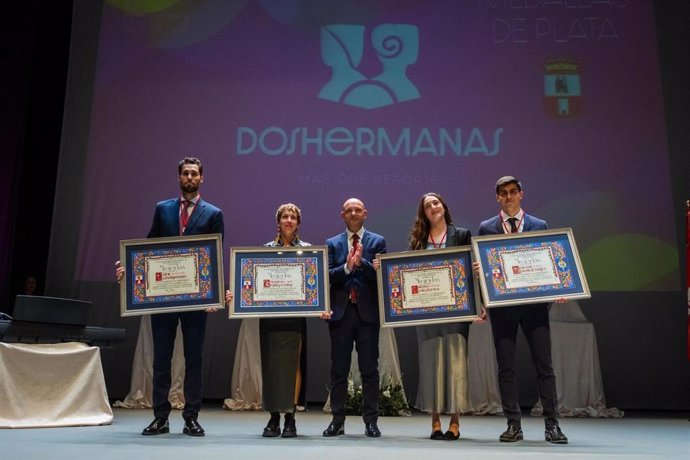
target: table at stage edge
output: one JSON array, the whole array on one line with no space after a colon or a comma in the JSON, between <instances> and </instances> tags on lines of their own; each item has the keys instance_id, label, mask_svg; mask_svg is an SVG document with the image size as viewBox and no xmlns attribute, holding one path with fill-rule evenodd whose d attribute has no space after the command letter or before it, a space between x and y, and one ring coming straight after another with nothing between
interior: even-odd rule
<instances>
[{"instance_id":1,"label":"table at stage edge","mask_svg":"<svg viewBox=\"0 0 690 460\"><path fill-rule=\"evenodd\" d=\"M99 348L76 342L49 344L25 344L0 342L0 428L56 427L111 424L113 417L112 409L109 404L101 362Z\"/></svg>"}]
</instances>

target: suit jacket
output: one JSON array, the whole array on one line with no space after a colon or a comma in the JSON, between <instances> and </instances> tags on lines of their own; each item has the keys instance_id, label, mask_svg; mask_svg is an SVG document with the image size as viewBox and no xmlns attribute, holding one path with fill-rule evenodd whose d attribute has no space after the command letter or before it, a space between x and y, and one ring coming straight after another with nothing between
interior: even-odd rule
<instances>
[{"instance_id":1,"label":"suit jacket","mask_svg":"<svg viewBox=\"0 0 690 460\"><path fill-rule=\"evenodd\" d=\"M498 234L504 234L503 224L499 214L490 219L481 222L479 230L479 235ZM546 221L524 213L523 232L539 230L546 230L548 227ZM546 304L532 304L535 305L548 305Z\"/></svg>"},{"instance_id":2,"label":"suit jacket","mask_svg":"<svg viewBox=\"0 0 690 460\"><path fill-rule=\"evenodd\" d=\"M499 214L492 218L481 222L479 229L479 235L498 234L504 234L503 224ZM548 227L546 221L524 213L523 232L539 230L546 230Z\"/></svg>"},{"instance_id":3,"label":"suit jacket","mask_svg":"<svg viewBox=\"0 0 690 460\"><path fill-rule=\"evenodd\" d=\"M469 245L471 245L471 232L467 229L459 227L456 227L452 225L447 225L447 231L445 247L449 248L450 247ZM414 250L413 248L409 248L409 250Z\"/></svg>"},{"instance_id":4,"label":"suit jacket","mask_svg":"<svg viewBox=\"0 0 690 460\"><path fill-rule=\"evenodd\" d=\"M469 245L471 244L471 232L466 229L449 225L447 230L448 232L446 238L446 247L460 246Z\"/></svg>"},{"instance_id":5,"label":"suit jacket","mask_svg":"<svg viewBox=\"0 0 690 460\"><path fill-rule=\"evenodd\" d=\"M215 206L205 201L200 198L189 219L184 235L191 235L219 233L224 236L224 227L223 214L221 210ZM180 208L180 197L159 202L156 206L152 225L148 234L147 238L179 236L180 224L179 220Z\"/></svg>"},{"instance_id":6,"label":"suit jacket","mask_svg":"<svg viewBox=\"0 0 690 460\"><path fill-rule=\"evenodd\" d=\"M377 282L376 273L371 261L375 259L376 253L386 253L386 245L384 237L375 233L365 230L360 242L363 248L361 266L349 274L345 274L345 265L347 260L348 250L347 232L342 233L327 240L329 260L330 298L332 313L331 321L338 321L344 316L345 310L348 306L350 288L355 287L357 294L359 315L364 322L379 323Z\"/></svg>"}]
</instances>

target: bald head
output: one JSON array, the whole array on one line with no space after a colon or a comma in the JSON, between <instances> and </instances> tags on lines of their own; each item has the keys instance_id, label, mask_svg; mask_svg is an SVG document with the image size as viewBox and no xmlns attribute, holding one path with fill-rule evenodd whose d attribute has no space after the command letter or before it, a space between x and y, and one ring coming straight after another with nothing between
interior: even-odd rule
<instances>
[{"instance_id":1,"label":"bald head","mask_svg":"<svg viewBox=\"0 0 690 460\"><path fill-rule=\"evenodd\" d=\"M367 216L367 212L363 202L356 198L350 198L344 202L342 207L341 216L345 222L348 229L349 230L354 233L358 232L362 227Z\"/></svg>"}]
</instances>

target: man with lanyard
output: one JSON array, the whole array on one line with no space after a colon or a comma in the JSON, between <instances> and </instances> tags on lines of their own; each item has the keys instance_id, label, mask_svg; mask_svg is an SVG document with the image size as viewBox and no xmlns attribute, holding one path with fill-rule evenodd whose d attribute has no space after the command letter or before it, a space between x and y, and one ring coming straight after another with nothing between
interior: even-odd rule
<instances>
[{"instance_id":1,"label":"man with lanyard","mask_svg":"<svg viewBox=\"0 0 690 460\"><path fill-rule=\"evenodd\" d=\"M489 316L491 324L498 368L498 375L503 411L507 419L507 430L500 435L499 440L503 442L515 442L523 439L515 366L516 341L518 326L521 326L528 343L537 375L539 393L545 419L545 441L556 444L568 444L568 439L561 431L557 419L558 399L551 357L551 346L548 303L540 304L509 306L490 309ZM519 180L512 176L504 176L497 180L495 187L497 201L501 208L499 215L480 223L479 235L516 233L547 229L547 222L527 214L520 208L523 195L522 185ZM482 317L487 314L483 310Z\"/></svg>"}]
</instances>

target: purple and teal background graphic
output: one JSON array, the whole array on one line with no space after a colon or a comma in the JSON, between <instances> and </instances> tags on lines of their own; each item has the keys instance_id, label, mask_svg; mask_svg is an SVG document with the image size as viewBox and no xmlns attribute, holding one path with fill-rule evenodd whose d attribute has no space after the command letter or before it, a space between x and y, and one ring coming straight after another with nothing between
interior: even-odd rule
<instances>
[{"instance_id":1,"label":"purple and teal background graphic","mask_svg":"<svg viewBox=\"0 0 690 460\"><path fill-rule=\"evenodd\" d=\"M476 232L480 222L498 213L493 184L500 175L514 174L524 181L524 210L547 220L551 228L572 226L591 290L673 290L677 287L678 263L658 57L651 1L561 2L479 0L473 1L162 1L133 2L112 0L103 7L88 138L85 194L80 223L77 280L110 280L119 241L147 234L155 202L178 194L176 163L184 155L196 155L204 161L203 198L221 207L225 214L225 248L260 244L275 238L275 210L281 203L294 202L302 209L301 238L316 245L345 228L339 214L341 204L352 195L363 199L369 212L365 226L386 236L389 251L404 250L421 194L434 190L445 197L456 224ZM551 81L577 82L577 92L555 101ZM578 109L561 118L547 108L565 106ZM325 91L325 87L335 80L344 90ZM547 65L567 61L567 70Z\"/></svg>"}]
</instances>

